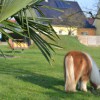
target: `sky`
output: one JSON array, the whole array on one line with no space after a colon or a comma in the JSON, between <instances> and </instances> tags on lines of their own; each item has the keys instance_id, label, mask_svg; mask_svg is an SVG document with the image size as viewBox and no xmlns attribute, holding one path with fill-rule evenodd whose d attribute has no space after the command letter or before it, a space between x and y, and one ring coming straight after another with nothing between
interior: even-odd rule
<instances>
[{"instance_id":1,"label":"sky","mask_svg":"<svg viewBox=\"0 0 100 100\"><path fill-rule=\"evenodd\" d=\"M94 14L98 13L97 12L97 5L99 0L68 0L71 1L77 1L78 2L80 6L83 11L88 11L89 12L90 11Z\"/></svg>"}]
</instances>

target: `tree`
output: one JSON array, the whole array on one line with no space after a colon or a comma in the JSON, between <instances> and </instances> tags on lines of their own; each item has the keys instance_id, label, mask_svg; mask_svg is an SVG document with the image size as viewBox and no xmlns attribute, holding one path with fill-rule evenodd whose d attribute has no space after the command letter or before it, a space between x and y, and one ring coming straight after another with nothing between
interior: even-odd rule
<instances>
[{"instance_id":1,"label":"tree","mask_svg":"<svg viewBox=\"0 0 100 100\"><path fill-rule=\"evenodd\" d=\"M69 34L67 35L72 35L74 31L78 28L84 27L85 25L85 21L86 19L83 13L81 12L78 12L74 13L67 15L61 17L65 20L61 23L66 23L64 24L68 27L66 27L68 31ZM65 18L65 16L66 16L66 17ZM74 29L73 30L73 28L74 28Z\"/></svg>"},{"instance_id":2,"label":"tree","mask_svg":"<svg viewBox=\"0 0 100 100\"><path fill-rule=\"evenodd\" d=\"M0 0L0 5L1 3L0 10L0 32L5 35L5 38L8 37L12 39L13 39L10 35L5 32L4 29L6 29L12 31L16 34L19 34L33 40L34 42L38 47L41 51L42 53L49 62L50 62L50 60L52 56L51 51L54 51L52 47L52 45L55 45L50 43L49 43L45 40L38 34L37 34L38 32L44 35L48 38L52 40L53 41L55 41L55 38L58 37L50 24L50 22L45 18L43 14L40 10L39 7L38 8L40 2L45 1L43 0ZM7 20L10 18L11 18L14 17L17 21L19 23L14 23ZM36 15L35 10L40 14L44 17L38 18ZM43 21L47 22L49 23L45 25L41 23L43 22ZM30 13L30 17L29 15L28 13ZM25 34L21 33L24 32ZM19 29L20 31L20 32L18 31ZM17 28L18 30L15 29Z\"/></svg>"},{"instance_id":3,"label":"tree","mask_svg":"<svg viewBox=\"0 0 100 100\"><path fill-rule=\"evenodd\" d=\"M87 17L92 17L94 19L100 19L99 17L96 16L98 16L98 12L100 8L100 0L93 0L92 6L87 7L83 7L86 8L82 11L86 14ZM92 8L89 8L90 7Z\"/></svg>"},{"instance_id":4,"label":"tree","mask_svg":"<svg viewBox=\"0 0 100 100\"><path fill-rule=\"evenodd\" d=\"M83 10L75 11L74 9L70 8L65 11L64 12L62 15L52 21L55 22L57 24L63 25L66 26L68 33L68 35L73 35L74 31L76 31L77 28L80 28L85 26L85 22L86 18L83 12L81 11Z\"/></svg>"}]
</instances>

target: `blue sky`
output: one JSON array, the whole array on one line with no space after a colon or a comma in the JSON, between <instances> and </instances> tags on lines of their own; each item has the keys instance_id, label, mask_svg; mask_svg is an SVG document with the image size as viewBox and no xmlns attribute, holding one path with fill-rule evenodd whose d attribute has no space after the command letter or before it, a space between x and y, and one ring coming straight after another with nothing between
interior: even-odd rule
<instances>
[{"instance_id":1,"label":"blue sky","mask_svg":"<svg viewBox=\"0 0 100 100\"><path fill-rule=\"evenodd\" d=\"M87 10L91 9L89 10L95 10L98 2L98 0L74 0L77 1L79 3L82 9L86 10L89 9Z\"/></svg>"},{"instance_id":2,"label":"blue sky","mask_svg":"<svg viewBox=\"0 0 100 100\"><path fill-rule=\"evenodd\" d=\"M96 14L97 10L97 4L99 0L68 0L70 1L77 1L84 12L85 11L90 11L94 14ZM66 0L66 1L67 1L67 0Z\"/></svg>"}]
</instances>

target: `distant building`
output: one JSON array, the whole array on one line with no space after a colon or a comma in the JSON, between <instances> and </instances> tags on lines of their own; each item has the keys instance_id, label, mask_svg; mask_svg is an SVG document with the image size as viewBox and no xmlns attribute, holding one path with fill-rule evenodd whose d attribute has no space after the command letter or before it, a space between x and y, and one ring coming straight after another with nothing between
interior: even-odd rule
<instances>
[{"instance_id":1,"label":"distant building","mask_svg":"<svg viewBox=\"0 0 100 100\"><path fill-rule=\"evenodd\" d=\"M84 27L80 28L78 28L78 35L92 35L90 36L96 35L96 28L93 24L94 20L93 18L87 18L87 21L86 19Z\"/></svg>"},{"instance_id":2,"label":"distant building","mask_svg":"<svg viewBox=\"0 0 100 100\"><path fill-rule=\"evenodd\" d=\"M88 19L87 17L87 22L88 20L89 24L93 25L94 21L94 19L90 17Z\"/></svg>"},{"instance_id":3,"label":"distant building","mask_svg":"<svg viewBox=\"0 0 100 100\"><path fill-rule=\"evenodd\" d=\"M39 5L41 5L40 10L42 11L46 18L51 18L51 23L53 27L57 33L57 34L62 35L68 34L71 35L77 35L77 28L79 28L84 27L86 18L79 5L76 1L70 1L54 0L46 0ZM49 8L42 7L42 5L49 6L52 8L56 8L60 10L60 11L52 9L47 9ZM39 14L38 12L38 16L42 16Z\"/></svg>"},{"instance_id":4,"label":"distant building","mask_svg":"<svg viewBox=\"0 0 100 100\"><path fill-rule=\"evenodd\" d=\"M40 10L42 11L46 18L47 18L51 19L51 23L54 29L57 33L59 35L95 35L95 27L91 24L93 24L93 19L87 18L89 19L87 19L82 11L82 10L79 5L76 1L71 1L55 0L46 0L39 5L41 5ZM41 6L43 5L48 6L52 8L54 9L49 9ZM38 13L36 14L40 17L41 15ZM56 9L54 8L59 9L57 10L53 10ZM60 10L59 12L58 10Z\"/></svg>"}]
</instances>

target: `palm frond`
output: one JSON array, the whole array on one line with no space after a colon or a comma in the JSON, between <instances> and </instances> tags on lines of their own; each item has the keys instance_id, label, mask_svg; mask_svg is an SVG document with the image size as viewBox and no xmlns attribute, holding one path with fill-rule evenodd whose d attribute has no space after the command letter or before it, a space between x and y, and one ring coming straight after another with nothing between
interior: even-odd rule
<instances>
[{"instance_id":1,"label":"palm frond","mask_svg":"<svg viewBox=\"0 0 100 100\"><path fill-rule=\"evenodd\" d=\"M46 37L51 40L55 43L55 38L59 38L59 37L56 33L52 27L50 23L51 21L51 19L47 19L43 13L41 11L38 6L39 6L40 2L45 1L43 0L2 0L2 5L0 9L0 20L1 24L0 31L2 33L9 38L13 39L10 35L5 32L4 29L10 30L11 31L15 33L16 34L18 34L27 38L28 38L32 39L37 46L40 50L47 60L49 63L52 56L52 52L55 52L52 46L52 45L54 46L58 46L54 44L54 45L49 43L49 42L42 38L40 34L44 35ZM14 17L16 19L17 23L13 23L8 21L9 16L10 17ZM38 13L42 16L40 17L38 17L36 13L36 12L40 12ZM49 9L51 7L45 7ZM50 9L55 9L53 8L52 8Z\"/></svg>"},{"instance_id":2,"label":"palm frond","mask_svg":"<svg viewBox=\"0 0 100 100\"><path fill-rule=\"evenodd\" d=\"M11 16L15 14L19 11L24 8L26 8L27 5L30 4L31 1L33 4L37 2L39 0L1 0L3 1L2 4L0 16L0 21L1 23L4 19L5 20Z\"/></svg>"}]
</instances>

